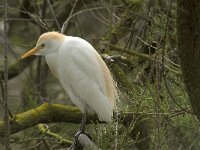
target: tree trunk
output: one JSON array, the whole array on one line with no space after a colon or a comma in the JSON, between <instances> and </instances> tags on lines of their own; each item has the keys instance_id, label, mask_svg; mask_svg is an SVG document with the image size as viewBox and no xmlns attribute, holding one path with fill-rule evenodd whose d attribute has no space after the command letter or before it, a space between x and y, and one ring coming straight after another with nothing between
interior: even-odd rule
<instances>
[{"instance_id":1,"label":"tree trunk","mask_svg":"<svg viewBox=\"0 0 200 150\"><path fill-rule=\"evenodd\" d=\"M178 47L180 55L180 58L183 75L184 80L185 84L188 94L191 105L194 113L200 121L200 1L198 0L177 0L177 29Z\"/></svg>"}]
</instances>

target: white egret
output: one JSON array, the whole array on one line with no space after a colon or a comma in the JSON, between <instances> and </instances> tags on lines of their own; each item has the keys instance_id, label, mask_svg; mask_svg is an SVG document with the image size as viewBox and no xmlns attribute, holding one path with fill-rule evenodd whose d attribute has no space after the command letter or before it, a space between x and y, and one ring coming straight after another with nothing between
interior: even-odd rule
<instances>
[{"instance_id":1,"label":"white egret","mask_svg":"<svg viewBox=\"0 0 200 150\"><path fill-rule=\"evenodd\" d=\"M35 48L32 49L23 55L21 59L25 58L31 55L40 55L45 56L45 59L48 65L55 76L60 82L62 86L74 104L79 107L83 114L81 125L79 133L84 132L84 129L86 121L86 115L96 113L100 121L111 122L113 115L113 111L117 94L114 82L109 70L105 63L97 52L90 43L78 37L66 36L60 33L56 32L48 32L41 35L38 40Z\"/></svg>"}]
</instances>

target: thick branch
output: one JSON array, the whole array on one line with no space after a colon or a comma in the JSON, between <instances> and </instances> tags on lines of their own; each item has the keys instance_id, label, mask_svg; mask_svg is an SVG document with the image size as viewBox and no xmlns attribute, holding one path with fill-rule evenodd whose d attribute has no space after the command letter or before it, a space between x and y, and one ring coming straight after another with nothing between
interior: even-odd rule
<instances>
[{"instance_id":1,"label":"thick branch","mask_svg":"<svg viewBox=\"0 0 200 150\"><path fill-rule=\"evenodd\" d=\"M17 115L13 118L10 119L10 123L11 125L10 130L11 134L16 133L20 131L29 127L31 127L40 123L62 122L71 123L80 123L81 121L81 113L77 107L66 106L55 104L50 104L46 103L38 107L23 113ZM3 121L0 121L0 136L4 136L5 132L5 125ZM87 124L90 121L88 120L93 120L94 122L98 119L97 118L96 116L90 116L89 115Z\"/></svg>"}]
</instances>

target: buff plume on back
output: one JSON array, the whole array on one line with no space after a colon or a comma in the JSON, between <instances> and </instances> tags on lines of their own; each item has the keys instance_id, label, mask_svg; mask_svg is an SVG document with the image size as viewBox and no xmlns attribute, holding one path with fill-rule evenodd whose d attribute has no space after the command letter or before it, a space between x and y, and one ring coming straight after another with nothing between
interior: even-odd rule
<instances>
[{"instance_id":1,"label":"buff plume on back","mask_svg":"<svg viewBox=\"0 0 200 150\"><path fill-rule=\"evenodd\" d=\"M107 95L110 101L113 106L114 108L116 104L116 98L117 100L118 96L116 85L114 79L113 79L111 74L105 63L100 56L100 55L97 54L96 56L98 61L101 68L102 73L103 73L106 85Z\"/></svg>"}]
</instances>

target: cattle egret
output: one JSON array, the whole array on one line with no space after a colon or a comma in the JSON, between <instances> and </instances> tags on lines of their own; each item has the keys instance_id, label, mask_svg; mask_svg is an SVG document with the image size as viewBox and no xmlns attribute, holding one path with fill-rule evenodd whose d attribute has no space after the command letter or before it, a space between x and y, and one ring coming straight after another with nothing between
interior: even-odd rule
<instances>
[{"instance_id":1,"label":"cattle egret","mask_svg":"<svg viewBox=\"0 0 200 150\"><path fill-rule=\"evenodd\" d=\"M97 52L90 43L78 37L66 36L60 33L56 32L48 32L41 35L38 40L35 48L32 49L23 55L21 59L25 58L31 55L40 55L45 56L45 59L48 65L55 76L60 82L62 86L74 104L79 107L83 114L81 125L79 133L83 133L85 128L86 118L87 114L92 114L96 113L100 121L111 122L113 115L113 110L117 94L114 82L109 70L105 63Z\"/></svg>"}]
</instances>

